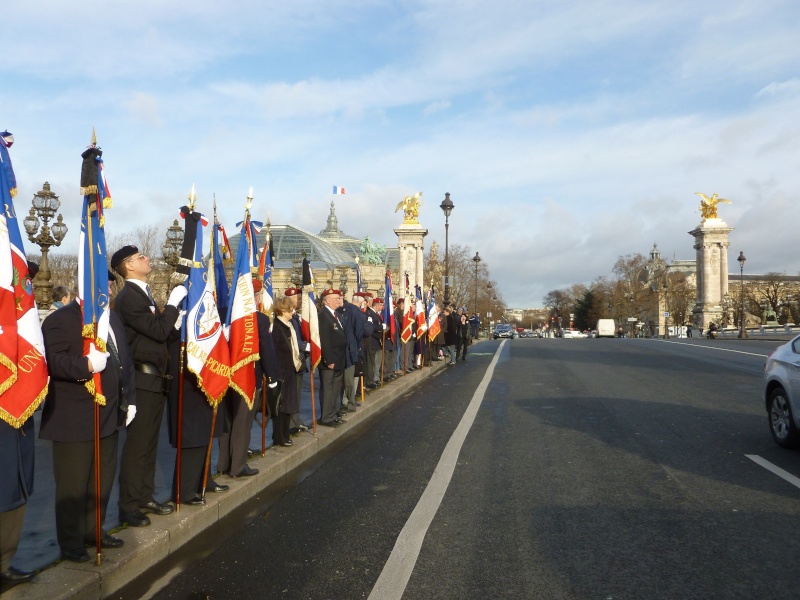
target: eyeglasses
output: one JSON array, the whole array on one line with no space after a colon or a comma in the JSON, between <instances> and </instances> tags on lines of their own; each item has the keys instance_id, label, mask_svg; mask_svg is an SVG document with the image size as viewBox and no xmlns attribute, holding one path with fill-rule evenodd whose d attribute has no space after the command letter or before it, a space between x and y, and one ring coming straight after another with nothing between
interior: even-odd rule
<instances>
[{"instance_id":1,"label":"eyeglasses","mask_svg":"<svg viewBox=\"0 0 800 600\"><path fill-rule=\"evenodd\" d=\"M127 262L131 262L142 259L146 258L147 257L143 254L140 254L137 256L129 258Z\"/></svg>"}]
</instances>

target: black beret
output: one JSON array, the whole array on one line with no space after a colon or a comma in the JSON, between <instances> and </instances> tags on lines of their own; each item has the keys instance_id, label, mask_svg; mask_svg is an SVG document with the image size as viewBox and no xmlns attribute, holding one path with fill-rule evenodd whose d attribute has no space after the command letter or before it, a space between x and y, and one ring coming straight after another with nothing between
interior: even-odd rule
<instances>
[{"instance_id":1,"label":"black beret","mask_svg":"<svg viewBox=\"0 0 800 600\"><path fill-rule=\"evenodd\" d=\"M128 245L121 248L112 255L110 264L112 269L117 267L121 263L128 258L140 252L137 247L132 245Z\"/></svg>"}]
</instances>

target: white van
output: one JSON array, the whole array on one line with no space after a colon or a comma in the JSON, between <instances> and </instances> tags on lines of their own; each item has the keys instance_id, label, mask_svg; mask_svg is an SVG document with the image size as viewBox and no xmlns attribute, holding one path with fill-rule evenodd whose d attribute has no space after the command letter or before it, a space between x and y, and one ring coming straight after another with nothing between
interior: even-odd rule
<instances>
[{"instance_id":1,"label":"white van","mask_svg":"<svg viewBox=\"0 0 800 600\"><path fill-rule=\"evenodd\" d=\"M614 338L616 334L616 328L615 323L613 319L599 319L596 326L597 334L597 338L604 337L609 337Z\"/></svg>"}]
</instances>

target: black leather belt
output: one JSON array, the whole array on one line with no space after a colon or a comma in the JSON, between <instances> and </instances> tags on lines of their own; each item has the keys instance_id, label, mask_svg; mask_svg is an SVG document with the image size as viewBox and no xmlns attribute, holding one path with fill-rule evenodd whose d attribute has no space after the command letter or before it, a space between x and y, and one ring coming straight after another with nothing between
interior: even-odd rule
<instances>
[{"instance_id":1,"label":"black leather belt","mask_svg":"<svg viewBox=\"0 0 800 600\"><path fill-rule=\"evenodd\" d=\"M145 363L134 363L137 371L150 375L152 375L164 378L165 376L158 368L151 364Z\"/></svg>"}]
</instances>

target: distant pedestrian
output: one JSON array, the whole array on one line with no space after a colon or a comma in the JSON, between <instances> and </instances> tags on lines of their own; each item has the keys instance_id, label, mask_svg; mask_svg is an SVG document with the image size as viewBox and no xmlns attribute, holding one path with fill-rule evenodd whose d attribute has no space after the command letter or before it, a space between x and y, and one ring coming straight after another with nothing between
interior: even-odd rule
<instances>
[{"instance_id":1,"label":"distant pedestrian","mask_svg":"<svg viewBox=\"0 0 800 600\"><path fill-rule=\"evenodd\" d=\"M690 323L688 323L686 327L687 338L692 338L692 324Z\"/></svg>"}]
</instances>

